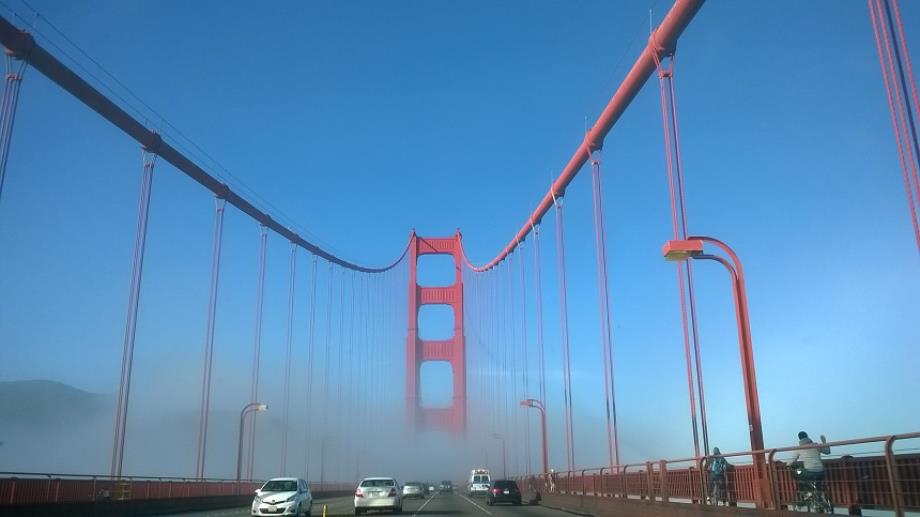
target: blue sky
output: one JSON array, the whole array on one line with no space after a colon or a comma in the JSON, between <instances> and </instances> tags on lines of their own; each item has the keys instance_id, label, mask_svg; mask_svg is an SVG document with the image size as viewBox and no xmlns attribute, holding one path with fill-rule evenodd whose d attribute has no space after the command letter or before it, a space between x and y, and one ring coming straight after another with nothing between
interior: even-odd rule
<instances>
[{"instance_id":1,"label":"blue sky","mask_svg":"<svg viewBox=\"0 0 920 517\"><path fill-rule=\"evenodd\" d=\"M411 228L424 235L448 235L461 228L471 261L484 263L506 244L580 142L586 122L596 118L647 39L650 9L657 25L669 2L352 2L280 3L257 7L243 2L33 2L43 16L219 163L194 155L229 182L259 196L253 200L308 237L347 258L370 265L386 264L401 253ZM710 2L704 6L679 43L676 78L690 230L719 237L735 247L745 264L767 445L789 444L801 428L836 439L917 430L919 388L916 296L920 274L867 8L863 2ZM49 378L102 394L116 391L141 163L137 145L31 69L23 84L0 215L0 380ZM605 141L604 166L618 399L625 454L630 460L687 455L691 450L674 266L659 258L670 228L658 90L649 83ZM212 196L164 163L155 178L137 353L137 403L195 409L207 299L213 208ZM589 177L583 173L568 191L566 229L579 464L603 464L602 394ZM712 443L726 450L747 448L734 318L725 272L708 263L697 268L700 328ZM217 406L234 408L247 392L258 229L240 213L228 210L218 319ZM288 245L276 237L270 243L263 364L277 364L282 356L286 304ZM560 415L561 391L554 240L545 231L544 270L549 406ZM910 47L920 49L920 4L901 2ZM37 29L100 78L105 76L39 19ZM307 291L307 257L300 255L298 290ZM401 367L402 340L394 334L391 361ZM10 0L5 4L32 22L27 6ZM276 397L281 383L268 374L265 391ZM297 339L304 340L305 315L299 311ZM561 445L561 426L552 425L553 442Z\"/></svg>"}]
</instances>

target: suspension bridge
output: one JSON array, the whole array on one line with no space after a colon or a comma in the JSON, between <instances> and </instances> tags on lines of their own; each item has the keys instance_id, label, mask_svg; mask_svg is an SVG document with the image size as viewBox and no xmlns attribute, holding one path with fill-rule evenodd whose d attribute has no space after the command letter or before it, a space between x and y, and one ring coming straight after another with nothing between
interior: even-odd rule
<instances>
[{"instance_id":1,"label":"suspension bridge","mask_svg":"<svg viewBox=\"0 0 920 517\"><path fill-rule=\"evenodd\" d=\"M279 474L305 478L335 513L352 513L350 496L361 477L380 474L452 476L462 493L470 467L488 467L496 478L513 478L541 508L528 507L521 512L550 514L562 509L598 515L703 512L718 506L711 496L710 469L714 445L705 372L698 300L701 270L728 275L719 287L731 301L729 321L738 343L731 356L739 374L740 404L731 411L741 448L723 454L731 463L723 512L776 513L796 508L801 494L785 455L823 445L770 443L765 439L755 345L742 250L717 235L698 234L687 218L693 212L686 185L675 80L678 42L707 14L703 0L676 0L653 30L594 122L587 126L570 157L500 249L487 260L477 261L466 244L476 237L476 227L428 235L411 229L391 260L374 265L351 259L312 238L251 192L226 178L223 168L169 124L152 124L120 96L103 90L94 76L74 66L25 19L0 18L0 41L6 50L7 71L0 112L0 208L13 193L3 190L6 177L27 177L30 171L6 166L16 150L17 106L33 82L64 93L141 148L139 191L117 372L98 372L118 378L104 470L40 471L23 466L0 473L0 509L36 514L79 511L115 514L200 509L193 505L245 505L263 480ZM655 92L663 138L648 147L663 146L669 233L661 236L657 259L673 268L686 413L687 442L677 446L683 455L639 458L629 452L618 410L636 391L624 388L615 321L605 180L604 146L643 90ZM152 383L154 393L195 364L194 414L174 430L143 419L149 409L137 400L138 331L145 323L141 308L148 285L163 281L147 271L149 222L168 205L155 205L159 177L182 174L213 199L212 232L205 237L210 256L201 311L206 330L200 347L169 358ZM920 431L890 428L876 435L833 438L826 460L826 490L837 512L872 510L899 515L920 511ZM874 41L884 88L876 92L888 105L895 146L877 151L897 157L912 235L920 254L920 102L905 32L915 29L897 0L867 0L866 27ZM590 212L594 271L568 264L567 217L573 207ZM246 371L220 372L221 326L226 320L248 328ZM256 267L244 273L256 282L251 299L225 305L220 296L241 272L226 273L226 262L245 248L257 257ZM165 472L152 470L140 460L148 437L161 432L193 446L171 447L167 457L185 456ZM407 509L415 513L507 513L465 497L440 495ZM590 347L595 357L596 390L581 390L573 358L575 347ZM449 394L439 405L427 404L424 394L433 363ZM445 310L448 334L433 337L420 323L428 310ZM225 221L230 213L232 224L255 228L248 243L227 247ZM229 413L215 407L214 396L230 386L242 397ZM430 285L419 265L438 256L442 283ZM283 259L284 289L267 288L270 266ZM595 289L589 300L574 296L569 284L588 277ZM600 419L579 421L580 407L601 406ZM570 195L575 180L590 184L588 197ZM283 329L267 341L266 318L283 323ZM580 338L585 321L592 325L590 344ZM181 255L183 245L153 242ZM641 391L654 393L657 381L650 378ZM266 360L268 342L281 347ZM277 386L281 397L265 398ZM916 363L916 352L900 361Z\"/></svg>"}]
</instances>

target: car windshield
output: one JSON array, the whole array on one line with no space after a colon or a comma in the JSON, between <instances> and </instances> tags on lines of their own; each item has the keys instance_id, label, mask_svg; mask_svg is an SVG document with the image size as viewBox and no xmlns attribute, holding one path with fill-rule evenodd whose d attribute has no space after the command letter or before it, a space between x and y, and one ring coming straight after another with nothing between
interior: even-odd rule
<instances>
[{"instance_id":1,"label":"car windshield","mask_svg":"<svg viewBox=\"0 0 920 517\"><path fill-rule=\"evenodd\" d=\"M391 479L366 479L362 481L360 487L391 487L395 486L395 481Z\"/></svg>"},{"instance_id":2,"label":"car windshield","mask_svg":"<svg viewBox=\"0 0 920 517\"><path fill-rule=\"evenodd\" d=\"M487 483L490 481L489 476L485 475L477 475L475 476L474 477L474 483Z\"/></svg>"},{"instance_id":3,"label":"car windshield","mask_svg":"<svg viewBox=\"0 0 920 517\"><path fill-rule=\"evenodd\" d=\"M507 489L515 489L518 487L514 481L506 480L498 481L494 482L494 488Z\"/></svg>"},{"instance_id":4,"label":"car windshield","mask_svg":"<svg viewBox=\"0 0 920 517\"><path fill-rule=\"evenodd\" d=\"M268 482L260 489L264 492L280 492L297 491L297 485L296 481L292 480L273 480Z\"/></svg>"}]
</instances>

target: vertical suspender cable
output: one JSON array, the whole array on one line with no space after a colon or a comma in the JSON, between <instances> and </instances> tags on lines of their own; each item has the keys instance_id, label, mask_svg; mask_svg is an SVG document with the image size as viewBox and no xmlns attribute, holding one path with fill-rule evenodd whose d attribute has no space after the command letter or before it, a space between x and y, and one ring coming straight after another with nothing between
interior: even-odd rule
<instances>
[{"instance_id":1,"label":"vertical suspender cable","mask_svg":"<svg viewBox=\"0 0 920 517\"><path fill-rule=\"evenodd\" d=\"M488 338L487 347L489 393L498 393L496 379L496 359L494 354L496 338L496 318L497 312L494 283L494 279L497 273L495 269L486 272L488 282L486 296L488 307L487 315L488 321ZM498 423L498 408L493 404L489 404L490 427L489 432L493 432L497 429Z\"/></svg>"},{"instance_id":2,"label":"vertical suspender cable","mask_svg":"<svg viewBox=\"0 0 920 517\"><path fill-rule=\"evenodd\" d=\"M482 371L482 379L483 385L480 391L480 408L485 416L482 422L482 428L483 436L487 436L488 432L494 427L492 416L493 408L487 402L488 398L487 394L491 392L491 325L490 273L478 273L480 278L479 299L481 306L480 316L481 338L482 344L481 348L480 367Z\"/></svg>"},{"instance_id":3,"label":"vertical suspender cable","mask_svg":"<svg viewBox=\"0 0 920 517\"><path fill-rule=\"evenodd\" d=\"M905 113L909 128L910 138L916 163L920 164L920 143L918 139L916 123L910 104L910 96L908 85L909 80L915 104L917 100L917 91L912 72L912 68L903 33L903 27L901 23L899 10L897 6L897 0L883 0L889 30L892 43L892 52L897 68L898 83L900 86L904 101ZM920 196L920 180L917 176L917 170L915 167L914 172L915 186L917 190L917 195ZM893 3L898 14L897 21L892 12ZM918 113L920 118L920 107L914 106ZM907 73L904 72L906 63ZM900 45L897 43L900 38Z\"/></svg>"},{"instance_id":4,"label":"vertical suspender cable","mask_svg":"<svg viewBox=\"0 0 920 517\"><path fill-rule=\"evenodd\" d=\"M501 345L502 354L504 362L503 371L504 375L503 402L503 411L505 418L505 425L502 432L505 437L513 436L513 430L514 416L511 412L511 401L514 391L514 377L511 372L513 366L512 353L514 347L512 311L511 295L513 291L510 287L510 265L511 255L503 264L505 279L505 286L502 290L502 297L504 317L504 323L503 327L505 332ZM514 458L512 455L512 466Z\"/></svg>"},{"instance_id":5,"label":"vertical suspender cable","mask_svg":"<svg viewBox=\"0 0 920 517\"><path fill-rule=\"evenodd\" d=\"M328 440L330 431L329 424L329 374L330 366L332 323L333 301L333 287L334 283L333 276L333 263L330 262L328 268L326 316L326 330L324 338L323 379L322 392L322 404L323 408L321 417L322 421L322 435L320 438L321 456L320 475L320 484L325 487L325 447Z\"/></svg>"},{"instance_id":6,"label":"vertical suspender cable","mask_svg":"<svg viewBox=\"0 0 920 517\"><path fill-rule=\"evenodd\" d=\"M259 270L258 277L256 311L253 354L251 390L250 403L258 402L259 394L259 382L262 328L263 316L264 294L268 228L264 225L260 225L260 232ZM256 421L258 412L254 412L248 421L249 433L249 439L247 469L247 480L254 480L254 474Z\"/></svg>"},{"instance_id":7,"label":"vertical suspender cable","mask_svg":"<svg viewBox=\"0 0 920 517\"><path fill-rule=\"evenodd\" d=\"M700 419L703 443L703 451L705 455L709 456L708 425L704 392L704 382L703 378L697 316L693 278L693 266L692 261L685 261L686 270L687 294L690 317L690 325L696 373L698 399L700 411ZM681 228L681 238L685 239L689 236L681 154L680 150L679 129L673 71L674 56L671 56L672 66L667 78L673 138L678 198L680 206Z\"/></svg>"},{"instance_id":8,"label":"vertical suspender cable","mask_svg":"<svg viewBox=\"0 0 920 517\"><path fill-rule=\"evenodd\" d=\"M920 252L920 220L917 215L920 210L920 191L915 194L915 189L920 190L920 184L917 180L917 166L914 162L914 153L910 153L911 142L907 135L906 117L899 90L894 83L897 72L894 65L893 54L888 32L883 21L884 15L882 8L881 0L869 0L870 16L872 24L891 116L902 174L917 247Z\"/></svg>"},{"instance_id":9,"label":"vertical suspender cable","mask_svg":"<svg viewBox=\"0 0 920 517\"><path fill-rule=\"evenodd\" d=\"M548 404L545 388L546 383L545 376L544 332L543 319L542 284L542 266L540 246L540 226L538 225L533 228L534 240L534 268L535 284L534 293L536 306L537 344L538 344L540 377L539 394L545 409Z\"/></svg>"},{"instance_id":10,"label":"vertical suspender cable","mask_svg":"<svg viewBox=\"0 0 920 517\"><path fill-rule=\"evenodd\" d=\"M495 312L496 316L495 331L494 352L496 355L496 388L495 392L499 397L499 404L496 405L497 412L496 417L497 422L496 431L505 431L506 423L505 396L505 391L506 378L505 374L506 364L504 351L505 349L501 343L506 342L505 323L507 319L504 314L504 307L501 286L501 266L496 271L494 280L493 293L495 300Z\"/></svg>"},{"instance_id":11,"label":"vertical suspender cable","mask_svg":"<svg viewBox=\"0 0 920 517\"><path fill-rule=\"evenodd\" d=\"M357 368L356 339L356 292L357 274L352 270L350 285L350 304L348 350L349 358L347 362L348 366L348 373L345 392L346 394L346 406L353 409L345 412L345 428L348 432L349 443L358 438L352 431L357 407L356 403L355 376L355 369ZM349 447L349 449L355 457L356 463L356 479L361 479L357 477L357 458L356 449Z\"/></svg>"},{"instance_id":12,"label":"vertical suspender cable","mask_svg":"<svg viewBox=\"0 0 920 517\"><path fill-rule=\"evenodd\" d=\"M918 91L907 45L900 13L898 0L892 0L892 5L895 18L895 24L897 28L897 34L900 41L901 49L906 70L906 78L910 85L912 95L914 112L917 118L920 118L920 95Z\"/></svg>"},{"instance_id":13,"label":"vertical suspender cable","mask_svg":"<svg viewBox=\"0 0 920 517\"><path fill-rule=\"evenodd\" d=\"M285 367L283 385L283 407L281 457L279 475L286 475L287 469L287 457L289 426L291 369L293 346L293 327L295 291L297 244L292 241L290 255L290 270L287 327L286 340Z\"/></svg>"},{"instance_id":14,"label":"vertical suspender cable","mask_svg":"<svg viewBox=\"0 0 920 517\"><path fill-rule=\"evenodd\" d=\"M359 418L364 422L370 421L368 412L369 406L368 372L370 357L370 351L368 335L367 317L368 313L367 307L368 297L368 275L361 275L361 295L359 299L360 315L360 327L362 330L360 338L361 343L359 347L359 384L358 389L359 393L358 398ZM364 457L366 453L366 440L359 440L359 456Z\"/></svg>"},{"instance_id":15,"label":"vertical suspender cable","mask_svg":"<svg viewBox=\"0 0 920 517\"><path fill-rule=\"evenodd\" d=\"M520 275L521 297L521 340L523 360L523 391L521 400L528 399L531 395L529 389L529 364L527 330L527 300L526 277L526 258L524 248L524 243L520 243ZM523 415L525 426L526 475L530 476L532 472L531 427L530 411L524 411Z\"/></svg>"},{"instance_id":16,"label":"vertical suspender cable","mask_svg":"<svg viewBox=\"0 0 920 517\"><path fill-rule=\"evenodd\" d=\"M667 173L672 219L672 226L674 239L680 239L682 234L681 213L678 207L678 200L677 187L675 179L672 140L671 120L669 116L668 90L666 86L666 80L672 73L671 69L665 69L655 53L659 79ZM691 352L691 334L688 315L684 268L684 263L677 263L677 275L680 299L681 317L686 367L692 433L695 457L700 455L698 420L696 410L696 398L694 382L694 364Z\"/></svg>"},{"instance_id":17,"label":"vertical suspender cable","mask_svg":"<svg viewBox=\"0 0 920 517\"><path fill-rule=\"evenodd\" d=\"M693 265L691 260L684 263L686 267L685 277L687 284L687 294L690 317L690 325L697 381L697 391L700 413L700 419L703 443L703 451L705 455L709 456L708 423L705 401L702 362L699 339L698 325L693 277ZM682 238L686 239L688 235L688 224L679 133L679 127L677 115L677 105L673 71L674 55L670 58L672 63L671 72L667 78L672 126L678 197L680 208Z\"/></svg>"},{"instance_id":18,"label":"vertical suspender cable","mask_svg":"<svg viewBox=\"0 0 920 517\"><path fill-rule=\"evenodd\" d=\"M376 277L369 277L369 290L368 294L369 308L368 318L369 342L372 348L370 357L372 365L370 372L370 388L369 393L374 394L380 393L379 378L382 367L380 354L381 348L377 336L376 321L378 308L376 301ZM375 419L380 410L377 404L371 404L370 408L371 412L370 418Z\"/></svg>"},{"instance_id":19,"label":"vertical suspender cable","mask_svg":"<svg viewBox=\"0 0 920 517\"><path fill-rule=\"evenodd\" d=\"M615 377L613 355L613 343L610 316L606 242L605 216L604 212L600 162L600 150L595 149L591 154L593 206L598 284L602 351L604 367L604 392L606 415L608 450L608 460L611 467L619 465L618 433L617 424L615 390Z\"/></svg>"},{"instance_id":20,"label":"vertical suspender cable","mask_svg":"<svg viewBox=\"0 0 920 517\"><path fill-rule=\"evenodd\" d=\"M6 57L6 81L0 108L0 199L2 194L12 135L12 131L15 119L19 93L23 74L27 65L27 61L18 61L18 68L14 63L14 59L8 51Z\"/></svg>"},{"instance_id":21,"label":"vertical suspender cable","mask_svg":"<svg viewBox=\"0 0 920 517\"><path fill-rule=\"evenodd\" d=\"M344 401L343 392L344 388L342 384L343 378L343 362L345 331L344 322L345 324L346 290L347 270L343 269L341 272L341 277L339 307L339 326L338 339L336 340L337 350L337 360L335 370L335 394L336 410L334 411L335 417L333 421L333 428L336 436L340 439L332 442L332 449L338 453L333 456L340 459L335 462L337 482L342 481L342 471L344 460L341 453L344 437L342 425L343 417L341 408Z\"/></svg>"},{"instance_id":22,"label":"vertical suspender cable","mask_svg":"<svg viewBox=\"0 0 920 517\"><path fill-rule=\"evenodd\" d=\"M557 258L558 266L559 290L560 324L560 332L562 344L563 358L564 401L566 442L566 456L568 471L573 470L575 463L573 418L570 357L568 327L567 291L565 260L563 207L562 198L554 197L554 202L556 209Z\"/></svg>"},{"instance_id":23,"label":"vertical suspender cable","mask_svg":"<svg viewBox=\"0 0 920 517\"><path fill-rule=\"evenodd\" d=\"M126 427L136 332L138 310L149 213L149 207L152 188L153 171L157 156L144 149L143 154L143 171L138 208L138 217L132 267L132 275L130 283L119 392L117 404L111 473L112 477L120 478L122 474Z\"/></svg>"},{"instance_id":24,"label":"vertical suspender cable","mask_svg":"<svg viewBox=\"0 0 920 517\"><path fill-rule=\"evenodd\" d=\"M311 284L310 309L307 360L307 379L305 413L306 419L304 466L304 478L308 480L311 479L310 472L312 438L313 418L313 403L312 396L313 380L315 372L314 368L315 346L315 333L317 290L317 269L318 257L313 254L312 259Z\"/></svg>"},{"instance_id":25,"label":"vertical suspender cable","mask_svg":"<svg viewBox=\"0 0 920 517\"><path fill-rule=\"evenodd\" d=\"M517 410L519 384L518 383L516 348L517 338L516 315L516 300L514 282L514 266L516 253L512 253L507 263L507 275L508 297L510 317L510 339L506 342L511 365L511 388L507 398L508 404L508 412L511 419L511 436L516 438L520 436L520 423L521 411ZM519 440L513 439L512 464L520 473L520 445Z\"/></svg>"},{"instance_id":26,"label":"vertical suspender cable","mask_svg":"<svg viewBox=\"0 0 920 517\"><path fill-rule=\"evenodd\" d=\"M216 319L217 295L218 289L222 238L223 218L226 201L220 197L215 197L215 223L213 239L211 277L204 355L200 414L199 419L198 452L196 470L196 478L204 479L210 402L211 380L214 338Z\"/></svg>"}]
</instances>

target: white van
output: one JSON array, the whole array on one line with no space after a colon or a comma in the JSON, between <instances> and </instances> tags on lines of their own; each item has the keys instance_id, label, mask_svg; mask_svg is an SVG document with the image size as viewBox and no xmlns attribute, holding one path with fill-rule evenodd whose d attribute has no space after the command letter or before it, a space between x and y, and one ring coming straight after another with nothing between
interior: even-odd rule
<instances>
[{"instance_id":1,"label":"white van","mask_svg":"<svg viewBox=\"0 0 920 517\"><path fill-rule=\"evenodd\" d=\"M473 469L471 472L468 485L468 496L472 497L478 494L485 495L488 493L491 485L491 479L489 470L485 469Z\"/></svg>"}]
</instances>

